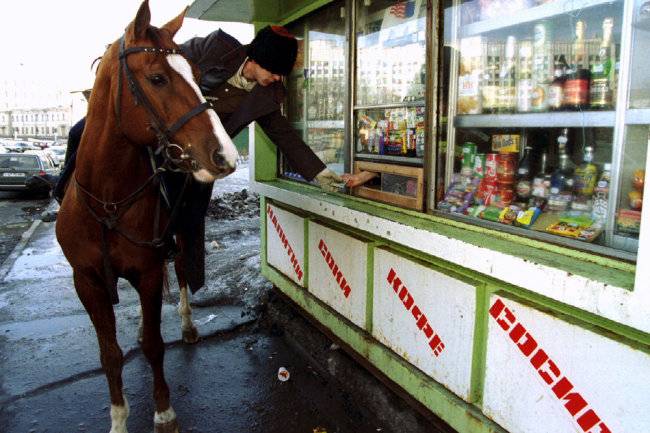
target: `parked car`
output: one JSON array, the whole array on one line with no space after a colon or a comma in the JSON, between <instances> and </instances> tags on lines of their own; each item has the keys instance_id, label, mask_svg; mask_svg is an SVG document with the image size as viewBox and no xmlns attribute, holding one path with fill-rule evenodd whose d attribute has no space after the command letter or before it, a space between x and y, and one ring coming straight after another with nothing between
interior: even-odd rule
<instances>
[{"instance_id":1,"label":"parked car","mask_svg":"<svg viewBox=\"0 0 650 433\"><path fill-rule=\"evenodd\" d=\"M48 148L50 152L57 166L61 166L65 161L65 156L67 147L65 146L52 146Z\"/></svg>"},{"instance_id":2,"label":"parked car","mask_svg":"<svg viewBox=\"0 0 650 433\"><path fill-rule=\"evenodd\" d=\"M52 186L46 182L37 182L32 179L35 175L38 178L48 178L56 176L58 172L50 158L39 154L28 154L6 153L0 155L0 191L22 191L42 195L48 194Z\"/></svg>"},{"instance_id":3,"label":"parked car","mask_svg":"<svg viewBox=\"0 0 650 433\"><path fill-rule=\"evenodd\" d=\"M40 148L30 143L24 142L12 142L14 143L9 143L5 146L9 152L16 152L21 153L27 150L40 150Z\"/></svg>"}]
</instances>

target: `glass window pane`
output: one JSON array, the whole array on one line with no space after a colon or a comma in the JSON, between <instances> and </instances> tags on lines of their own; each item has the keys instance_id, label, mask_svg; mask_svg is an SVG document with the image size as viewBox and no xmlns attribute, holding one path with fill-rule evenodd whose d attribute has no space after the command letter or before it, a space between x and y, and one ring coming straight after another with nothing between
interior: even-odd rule
<instances>
[{"instance_id":1,"label":"glass window pane","mask_svg":"<svg viewBox=\"0 0 650 433\"><path fill-rule=\"evenodd\" d=\"M645 167L649 137L649 127L645 125L633 125L627 127L625 137L623 162L619 180L620 184L613 241L614 245L618 248L634 252L638 249L638 242L641 214L643 202L643 189L645 178Z\"/></svg>"},{"instance_id":2,"label":"glass window pane","mask_svg":"<svg viewBox=\"0 0 650 433\"><path fill-rule=\"evenodd\" d=\"M359 0L357 4L356 40L357 50L356 93L355 105L375 105L417 100L423 100L425 91L426 25L426 0L416 0L397 2L390 0Z\"/></svg>"},{"instance_id":3,"label":"glass window pane","mask_svg":"<svg viewBox=\"0 0 650 433\"><path fill-rule=\"evenodd\" d=\"M355 150L359 156L376 155L390 155L408 157L420 157L424 156L425 132L425 107L406 107L379 109L360 109L355 112L355 134L356 146Z\"/></svg>"},{"instance_id":4,"label":"glass window pane","mask_svg":"<svg viewBox=\"0 0 650 433\"><path fill-rule=\"evenodd\" d=\"M616 208L623 209L623 203L609 203L610 195L629 201L628 192L623 189L616 195L616 185L608 185L612 177L616 178L618 155L623 151L625 160L645 163L645 155L639 155L642 133L629 128L624 143L616 143L617 110L622 34L630 30L622 27L624 1L586 2L526 0L514 1L445 1L443 89L448 89L441 102L448 114L448 133L440 139L437 164L438 174L436 208L462 219L493 228L588 250L629 257L610 248L636 252L636 248L617 240ZM635 169L630 161L620 172L621 183L630 182Z\"/></svg>"},{"instance_id":5,"label":"glass window pane","mask_svg":"<svg viewBox=\"0 0 650 433\"><path fill-rule=\"evenodd\" d=\"M299 40L299 54L294 69L288 78L287 116L304 140L329 168L339 173L344 173L346 159L345 142L345 113L347 72L346 67L347 58L346 21L341 15L341 9L344 5L344 1L336 1L287 27ZM291 167L284 167L283 171L290 176L294 174Z\"/></svg>"}]
</instances>

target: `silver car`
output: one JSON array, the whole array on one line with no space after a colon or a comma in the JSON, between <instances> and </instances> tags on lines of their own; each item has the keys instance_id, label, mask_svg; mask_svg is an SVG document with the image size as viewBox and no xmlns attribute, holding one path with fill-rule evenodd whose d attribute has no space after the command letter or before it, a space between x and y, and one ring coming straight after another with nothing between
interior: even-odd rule
<instances>
[{"instance_id":1,"label":"silver car","mask_svg":"<svg viewBox=\"0 0 650 433\"><path fill-rule=\"evenodd\" d=\"M42 187L35 189L34 184L27 182L32 176L54 176L59 173L52 162L51 158L45 158L40 155L32 154L6 153L0 155L0 191L24 191L38 193L46 193Z\"/></svg>"}]
</instances>

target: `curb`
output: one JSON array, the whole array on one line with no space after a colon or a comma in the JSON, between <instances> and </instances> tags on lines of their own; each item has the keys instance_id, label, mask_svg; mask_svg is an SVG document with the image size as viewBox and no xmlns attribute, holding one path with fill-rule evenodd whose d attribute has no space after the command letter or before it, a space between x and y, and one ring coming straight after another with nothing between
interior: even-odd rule
<instances>
[{"instance_id":1,"label":"curb","mask_svg":"<svg viewBox=\"0 0 650 433\"><path fill-rule=\"evenodd\" d=\"M18 257L19 257L36 230L42 222L41 218L34 220L28 230L21 235L21 239L9 255L0 266L0 281L4 281L7 275L10 271ZM50 204L47 206L46 211L52 211L58 208L58 203L53 199Z\"/></svg>"}]
</instances>

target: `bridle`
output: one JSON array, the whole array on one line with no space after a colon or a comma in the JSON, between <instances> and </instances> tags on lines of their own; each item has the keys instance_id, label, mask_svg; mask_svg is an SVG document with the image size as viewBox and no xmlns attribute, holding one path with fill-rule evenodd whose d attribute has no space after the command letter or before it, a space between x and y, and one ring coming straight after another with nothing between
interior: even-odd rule
<instances>
[{"instance_id":1,"label":"bridle","mask_svg":"<svg viewBox=\"0 0 650 433\"><path fill-rule=\"evenodd\" d=\"M173 142L174 135L191 119L211 107L210 102L203 102L183 115L168 127L149 100L128 65L127 59L130 54L143 52L158 55L180 54L180 50L155 47L135 47L125 48L125 36L120 39L119 54L118 89L115 99L115 112L119 128L121 116L120 104L122 95L123 73L136 105L142 106L147 113L158 142L157 149L147 147L152 173L145 182L126 197L117 201L106 201L99 198L79 183L75 175L73 179L86 208L102 227L102 251L104 262L105 278L109 281L113 280L114 276L110 263L108 251L107 231L111 230L115 231L137 246L158 248L166 245L172 225L181 206L185 190L191 179L191 172L199 168L198 162L181 147ZM157 184L160 188L154 216L154 238L150 241L139 240L118 227L118 222L128 208L139 199L150 184ZM180 193L172 205L160 176L167 171L186 173ZM165 201L171 212L164 229L160 231L161 198ZM89 203L89 199L99 205L105 216L99 215ZM111 289L109 294L113 303L119 302L116 290ZM179 156L174 156L174 152L180 152Z\"/></svg>"},{"instance_id":2,"label":"bridle","mask_svg":"<svg viewBox=\"0 0 650 433\"><path fill-rule=\"evenodd\" d=\"M192 118L211 107L210 102L203 102L183 115L169 127L167 127L145 94L128 65L127 59L130 54L142 52L160 55L180 54L179 50L166 48L150 47L135 47L125 48L125 40L124 36L120 39L119 54L118 88L114 105L118 125L120 125L121 115L120 103L122 92L122 70L126 78L128 87L137 105L141 105L147 112L158 140L159 145L155 154L162 154L169 169L173 171L193 171L199 168L197 161L180 146L173 143L173 135ZM180 151L180 156L177 158L171 153L175 150ZM189 163L189 170L182 167Z\"/></svg>"}]
</instances>

